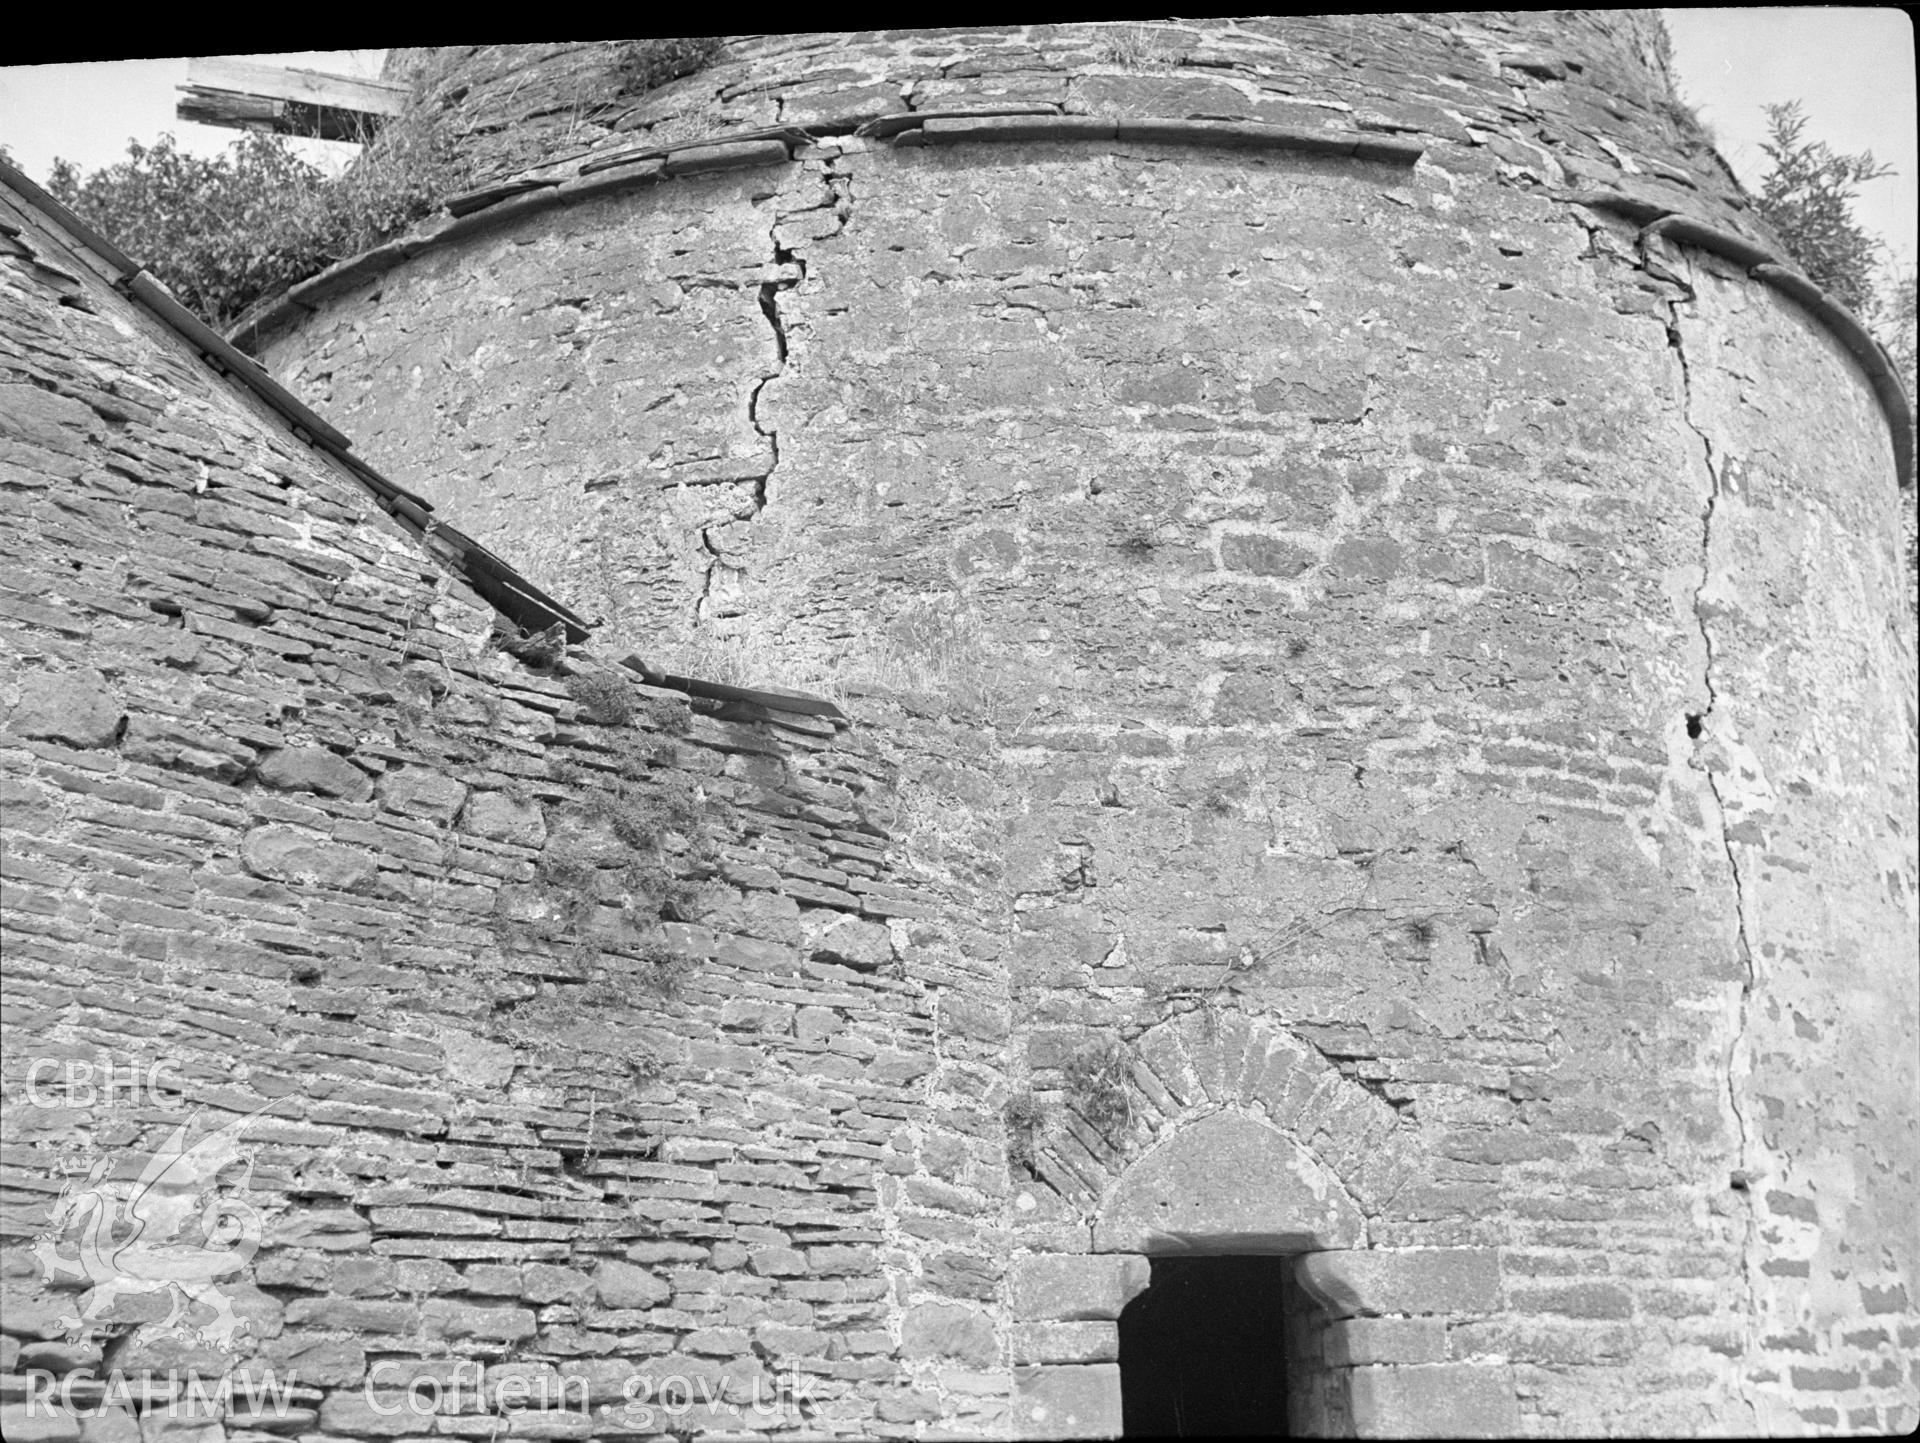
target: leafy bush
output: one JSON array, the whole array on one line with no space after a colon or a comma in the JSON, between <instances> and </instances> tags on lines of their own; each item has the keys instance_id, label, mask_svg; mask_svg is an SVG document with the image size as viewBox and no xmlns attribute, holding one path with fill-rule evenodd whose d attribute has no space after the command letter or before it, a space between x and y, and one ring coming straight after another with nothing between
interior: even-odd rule
<instances>
[{"instance_id":1,"label":"leafy bush","mask_svg":"<svg viewBox=\"0 0 1920 1443\"><path fill-rule=\"evenodd\" d=\"M1870 152L1847 156L1803 137L1807 121L1797 102L1766 106L1771 138L1761 146L1773 165L1758 199L1759 212L1778 232L1805 273L1831 295L1864 317L1875 310L1874 266L1881 244L1855 221L1851 207L1860 185L1892 173L1875 162Z\"/></svg>"},{"instance_id":2,"label":"leafy bush","mask_svg":"<svg viewBox=\"0 0 1920 1443\"><path fill-rule=\"evenodd\" d=\"M189 308L217 323L227 320L255 298L309 274L299 241L321 230L320 175L276 137L250 133L213 161L181 151L170 133L150 147L130 140L126 160L84 178L70 161L56 160L48 184L49 192L101 232L134 254Z\"/></svg>"},{"instance_id":3,"label":"leafy bush","mask_svg":"<svg viewBox=\"0 0 1920 1443\"><path fill-rule=\"evenodd\" d=\"M282 136L249 132L215 159L189 155L166 133L152 147L129 141L127 160L84 176L71 162L56 160L47 187L54 196L138 260L187 306L215 325L227 325L254 303L388 238L435 209L444 195L460 187L465 172L441 123L420 111L385 124L341 177L331 179L297 155Z\"/></svg>"},{"instance_id":4,"label":"leafy bush","mask_svg":"<svg viewBox=\"0 0 1920 1443\"><path fill-rule=\"evenodd\" d=\"M1910 400L1914 398L1916 378L1916 276L1913 267L1876 280L1875 266L1883 245L1855 221L1851 208L1859 186L1893 172L1867 153L1846 156L1805 138L1806 118L1797 103L1766 106L1771 139L1762 146L1774 166L1763 185L1757 208L1781 236L1793 258L1813 281L1872 325L1901 378ZM1916 492L1910 487L1902 499L1902 529L1910 608L1920 617L1920 517L1916 516Z\"/></svg>"},{"instance_id":5,"label":"leafy bush","mask_svg":"<svg viewBox=\"0 0 1920 1443\"><path fill-rule=\"evenodd\" d=\"M1910 265L1903 273L1896 274L1881 292L1881 339L1899 373L1910 400L1914 399L1920 362L1920 316L1917 312L1916 289L1920 282L1920 272Z\"/></svg>"}]
</instances>

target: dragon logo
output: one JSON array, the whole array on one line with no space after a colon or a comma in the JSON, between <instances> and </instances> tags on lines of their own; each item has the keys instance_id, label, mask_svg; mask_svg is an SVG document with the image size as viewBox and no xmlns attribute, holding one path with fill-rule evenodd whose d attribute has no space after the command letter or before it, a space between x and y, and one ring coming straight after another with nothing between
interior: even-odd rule
<instances>
[{"instance_id":1,"label":"dragon logo","mask_svg":"<svg viewBox=\"0 0 1920 1443\"><path fill-rule=\"evenodd\" d=\"M155 1326L224 1351L232 1351L245 1324L218 1283L246 1269L260 1245L263 1222L252 1205L221 1194L222 1187L245 1188L252 1178L252 1157L242 1150L241 1134L249 1123L276 1105L276 1100L192 1138L195 1116L185 1120L154 1151L136 1180L113 1176L130 1170L113 1157L94 1164L81 1184L64 1189L34 1250L50 1286L86 1289L78 1314L57 1320L70 1338L89 1339L104 1325L146 1315L148 1309L121 1309L122 1300L156 1296L167 1300L168 1312Z\"/></svg>"}]
</instances>

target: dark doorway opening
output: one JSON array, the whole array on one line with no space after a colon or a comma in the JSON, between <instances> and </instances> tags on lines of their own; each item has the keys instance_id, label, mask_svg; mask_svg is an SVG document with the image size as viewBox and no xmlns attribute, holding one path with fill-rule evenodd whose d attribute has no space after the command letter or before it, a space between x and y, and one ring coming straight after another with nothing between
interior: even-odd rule
<instances>
[{"instance_id":1,"label":"dark doorway opening","mask_svg":"<svg viewBox=\"0 0 1920 1443\"><path fill-rule=\"evenodd\" d=\"M1150 1285L1123 1310L1118 1325L1124 1435L1161 1437L1288 1436L1283 1306L1292 1259L1284 1256L1166 1256L1152 1258Z\"/></svg>"}]
</instances>

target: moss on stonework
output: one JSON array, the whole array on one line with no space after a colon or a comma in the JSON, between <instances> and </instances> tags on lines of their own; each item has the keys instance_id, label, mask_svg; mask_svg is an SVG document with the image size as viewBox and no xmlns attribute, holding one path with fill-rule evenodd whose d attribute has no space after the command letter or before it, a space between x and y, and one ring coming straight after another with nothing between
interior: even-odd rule
<instances>
[{"instance_id":1,"label":"moss on stonework","mask_svg":"<svg viewBox=\"0 0 1920 1443\"><path fill-rule=\"evenodd\" d=\"M1002 1109L1002 1119L1006 1129L1006 1153L1010 1166L1030 1172L1034 1169L1038 1154L1038 1141L1048 1122L1048 1110L1029 1088L1023 1088L1009 1097Z\"/></svg>"},{"instance_id":2,"label":"moss on stonework","mask_svg":"<svg viewBox=\"0 0 1920 1443\"><path fill-rule=\"evenodd\" d=\"M1132 1123L1132 1109L1129 1083L1132 1061L1132 1051L1120 1040L1111 1038L1085 1046L1067 1061L1064 1070L1069 1100L1083 1119L1103 1133L1110 1133Z\"/></svg>"},{"instance_id":3,"label":"moss on stonework","mask_svg":"<svg viewBox=\"0 0 1920 1443\"><path fill-rule=\"evenodd\" d=\"M659 38L620 41L614 45L614 68L622 95L639 95L679 78L695 73L711 64L719 56L724 44L722 36Z\"/></svg>"}]
</instances>

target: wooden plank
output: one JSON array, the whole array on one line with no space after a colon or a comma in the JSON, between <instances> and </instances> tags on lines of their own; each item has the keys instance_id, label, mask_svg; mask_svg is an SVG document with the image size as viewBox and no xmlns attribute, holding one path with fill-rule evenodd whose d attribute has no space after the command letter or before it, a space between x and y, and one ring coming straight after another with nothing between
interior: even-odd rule
<instances>
[{"instance_id":1,"label":"wooden plank","mask_svg":"<svg viewBox=\"0 0 1920 1443\"><path fill-rule=\"evenodd\" d=\"M220 91L198 91L180 87L181 96L176 103L176 118L209 125L278 131L287 129L290 123L288 103L281 100Z\"/></svg>"},{"instance_id":2,"label":"wooden plank","mask_svg":"<svg viewBox=\"0 0 1920 1443\"><path fill-rule=\"evenodd\" d=\"M208 57L189 60L187 86L281 99L317 107L353 111L382 116L395 116L401 112L408 94L407 87L387 82L354 78L313 71L283 68L224 57Z\"/></svg>"},{"instance_id":3,"label":"wooden plank","mask_svg":"<svg viewBox=\"0 0 1920 1443\"><path fill-rule=\"evenodd\" d=\"M400 113L409 92L402 86L306 70L286 69L223 57L190 59L187 79L176 106L177 118L208 124L348 140L365 140L388 118Z\"/></svg>"},{"instance_id":4,"label":"wooden plank","mask_svg":"<svg viewBox=\"0 0 1920 1443\"><path fill-rule=\"evenodd\" d=\"M517 575L511 577L475 564L475 554L467 553L465 571L466 579L476 592L497 610L527 633L538 634L553 625L563 626L570 645L587 641L590 633L585 626L570 620L553 607L544 596L521 584Z\"/></svg>"},{"instance_id":5,"label":"wooden plank","mask_svg":"<svg viewBox=\"0 0 1920 1443\"><path fill-rule=\"evenodd\" d=\"M322 441L322 447L350 469L363 484L385 503L403 501L425 512L433 510L433 504L421 496L397 485L347 449L331 447Z\"/></svg>"},{"instance_id":6,"label":"wooden plank","mask_svg":"<svg viewBox=\"0 0 1920 1443\"><path fill-rule=\"evenodd\" d=\"M213 91L185 92L176 104L176 118L210 126L260 131L297 137L366 143L385 122L386 117L359 112L324 109L281 100Z\"/></svg>"},{"instance_id":7,"label":"wooden plank","mask_svg":"<svg viewBox=\"0 0 1920 1443\"><path fill-rule=\"evenodd\" d=\"M568 624L570 631L577 630L582 640L591 628L591 624L567 607L542 591L499 557L460 530L443 522L437 522L434 533L436 537L459 551L468 572L478 571L509 583L516 591L531 597L548 611Z\"/></svg>"},{"instance_id":8,"label":"wooden plank","mask_svg":"<svg viewBox=\"0 0 1920 1443\"><path fill-rule=\"evenodd\" d=\"M656 670L635 653L621 659L620 664L637 673L647 685L676 690L692 696L727 702L752 704L786 712L830 717L846 721L844 713L830 701L801 693L741 687L691 678Z\"/></svg>"}]
</instances>

